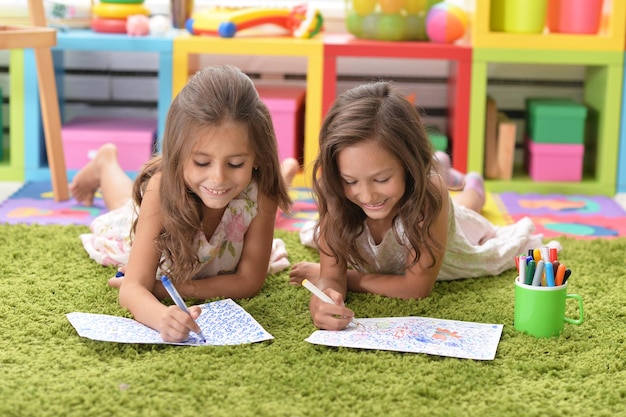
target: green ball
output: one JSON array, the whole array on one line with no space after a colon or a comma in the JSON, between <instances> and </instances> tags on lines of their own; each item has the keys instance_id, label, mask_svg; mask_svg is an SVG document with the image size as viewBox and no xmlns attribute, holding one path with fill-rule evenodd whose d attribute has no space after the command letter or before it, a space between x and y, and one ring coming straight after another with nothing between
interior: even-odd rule
<instances>
[{"instance_id":1,"label":"green ball","mask_svg":"<svg viewBox=\"0 0 626 417\"><path fill-rule=\"evenodd\" d=\"M358 13L354 12L350 12L346 18L346 27L349 32L357 37L363 37L363 18Z\"/></svg>"},{"instance_id":2,"label":"green ball","mask_svg":"<svg viewBox=\"0 0 626 417\"><path fill-rule=\"evenodd\" d=\"M363 18L362 23L362 34L364 38L369 39L378 39L378 32L379 22L381 18L381 13L375 13L367 16Z\"/></svg>"},{"instance_id":3,"label":"green ball","mask_svg":"<svg viewBox=\"0 0 626 417\"><path fill-rule=\"evenodd\" d=\"M410 40L424 41L428 40L426 32L425 17L425 13L421 13L412 17L411 15L405 17L406 29L406 38Z\"/></svg>"},{"instance_id":4,"label":"green ball","mask_svg":"<svg viewBox=\"0 0 626 417\"><path fill-rule=\"evenodd\" d=\"M388 41L396 41L405 40L406 32L406 25L404 17L400 14L382 14L378 23L378 34L377 39Z\"/></svg>"}]
</instances>

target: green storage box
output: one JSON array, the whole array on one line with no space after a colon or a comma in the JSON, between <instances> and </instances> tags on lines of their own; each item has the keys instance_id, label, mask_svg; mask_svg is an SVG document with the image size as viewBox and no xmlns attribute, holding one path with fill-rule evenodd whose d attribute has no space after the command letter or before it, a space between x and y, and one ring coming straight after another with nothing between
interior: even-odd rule
<instances>
[{"instance_id":1,"label":"green storage box","mask_svg":"<svg viewBox=\"0 0 626 417\"><path fill-rule=\"evenodd\" d=\"M583 105L577 103L570 99L562 98L530 98L526 100L526 113L527 131L530 138L536 143L571 144L584 144L585 124L587 113L587 108Z\"/></svg>"},{"instance_id":2,"label":"green storage box","mask_svg":"<svg viewBox=\"0 0 626 417\"><path fill-rule=\"evenodd\" d=\"M427 132L432 145L435 151L447 151L448 145L448 138L444 135L439 132L435 129L431 128L427 128Z\"/></svg>"}]
</instances>

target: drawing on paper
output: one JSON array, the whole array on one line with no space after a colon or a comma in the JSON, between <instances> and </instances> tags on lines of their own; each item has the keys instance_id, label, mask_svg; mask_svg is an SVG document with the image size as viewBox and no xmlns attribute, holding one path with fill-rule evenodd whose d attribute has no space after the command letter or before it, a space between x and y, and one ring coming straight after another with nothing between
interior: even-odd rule
<instances>
[{"instance_id":1,"label":"drawing on paper","mask_svg":"<svg viewBox=\"0 0 626 417\"><path fill-rule=\"evenodd\" d=\"M363 318L355 319L359 325L351 323L346 329L339 331L317 330L306 341L315 344L339 347L386 350L404 352L419 353L479 360L493 360L501 336L503 325L497 324L488 324L420 317L401 317L389 318Z\"/></svg>"},{"instance_id":2,"label":"drawing on paper","mask_svg":"<svg viewBox=\"0 0 626 417\"><path fill-rule=\"evenodd\" d=\"M98 314L74 312L66 314L67 318L78 333L82 337L100 341L124 343L157 344L195 345L231 345L253 343L273 339L272 335L267 332L251 315L231 299L226 299L200 305L202 312L197 321L206 339L206 343L202 343L192 331L186 341L179 343L164 342L158 332L132 319L121 317Z\"/></svg>"}]
</instances>

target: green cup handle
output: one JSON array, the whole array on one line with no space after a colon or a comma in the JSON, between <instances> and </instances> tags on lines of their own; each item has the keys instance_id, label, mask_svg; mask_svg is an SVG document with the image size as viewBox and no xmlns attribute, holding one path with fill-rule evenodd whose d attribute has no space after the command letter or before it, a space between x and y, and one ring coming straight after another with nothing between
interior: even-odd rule
<instances>
[{"instance_id":1,"label":"green cup handle","mask_svg":"<svg viewBox=\"0 0 626 417\"><path fill-rule=\"evenodd\" d=\"M573 324L578 325L582 324L584 319L583 306L582 298L580 295L576 294L566 294L566 299L569 298L576 299L578 302L579 317L578 319L574 319L566 317L564 318L565 322Z\"/></svg>"}]
</instances>

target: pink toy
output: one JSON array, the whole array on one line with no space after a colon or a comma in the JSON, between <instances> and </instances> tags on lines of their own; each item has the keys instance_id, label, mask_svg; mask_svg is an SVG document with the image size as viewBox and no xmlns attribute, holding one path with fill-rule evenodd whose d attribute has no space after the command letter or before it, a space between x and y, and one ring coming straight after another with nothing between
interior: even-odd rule
<instances>
[{"instance_id":1,"label":"pink toy","mask_svg":"<svg viewBox=\"0 0 626 417\"><path fill-rule=\"evenodd\" d=\"M444 2L433 5L426 16L426 32L428 37L432 42L441 43L452 43L463 36L467 28L468 20L466 12L458 6Z\"/></svg>"},{"instance_id":2,"label":"pink toy","mask_svg":"<svg viewBox=\"0 0 626 417\"><path fill-rule=\"evenodd\" d=\"M126 31L128 35L133 36L145 36L149 34L149 18L144 15L131 15L127 17L126 24Z\"/></svg>"}]
</instances>

